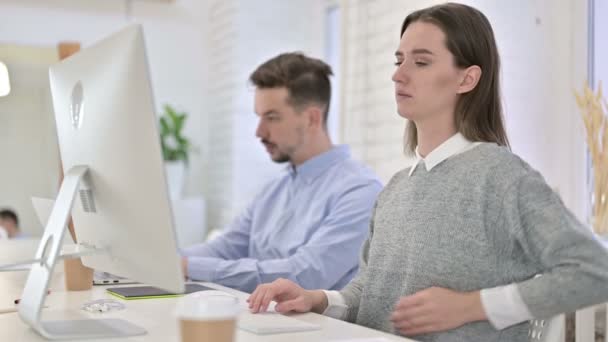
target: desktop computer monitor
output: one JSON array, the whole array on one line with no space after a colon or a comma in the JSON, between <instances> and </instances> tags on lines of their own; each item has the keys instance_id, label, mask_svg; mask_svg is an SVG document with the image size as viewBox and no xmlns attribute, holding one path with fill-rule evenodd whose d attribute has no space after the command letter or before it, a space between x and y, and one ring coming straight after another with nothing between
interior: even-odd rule
<instances>
[{"instance_id":1,"label":"desktop computer monitor","mask_svg":"<svg viewBox=\"0 0 608 342\"><path fill-rule=\"evenodd\" d=\"M135 335L143 332L127 322L96 320L43 322L39 316L54 264L60 257L59 252L68 216L72 215L79 247L93 255L81 257L84 265L178 293L184 292L184 279L181 269L165 175L142 29L139 25L132 25L51 67L49 73L59 144L65 176L36 256L41 261L31 267L20 307L20 316L43 336L50 338L78 338Z\"/></svg>"}]
</instances>

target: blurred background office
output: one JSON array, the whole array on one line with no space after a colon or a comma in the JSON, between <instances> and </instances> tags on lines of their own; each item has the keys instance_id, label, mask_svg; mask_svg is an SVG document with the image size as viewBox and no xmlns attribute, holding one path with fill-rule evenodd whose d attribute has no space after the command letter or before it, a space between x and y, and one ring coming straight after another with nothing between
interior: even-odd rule
<instances>
[{"instance_id":1,"label":"blurred background office","mask_svg":"<svg viewBox=\"0 0 608 342\"><path fill-rule=\"evenodd\" d=\"M39 236L43 229L31 205L31 196L52 198L57 194L60 165L47 74L48 66L58 61L61 47L79 45L83 48L134 21L142 23L145 31L153 88L159 115L166 103L187 114L183 133L197 149L190 153L183 186L173 198L180 246L202 241L210 228L223 227L282 166L272 163L254 136L257 120L253 110L253 90L247 83L248 75L257 65L280 52L298 50L327 61L335 70L333 102L330 112L329 130L334 142L351 144L355 155L374 169L386 183L391 175L412 161L402 153L403 123L396 113L391 77L401 21L410 11L440 2L425 0L121 0L0 0L0 207L10 206L18 212L26 235ZM584 131L573 93L588 80L595 86L599 80L608 80L608 45L604 38L608 32L608 23L597 18L608 18L608 2L600 0L513 0L472 0L462 2L476 6L488 16L494 28L502 58L502 77L507 129L514 151L539 170L581 220L588 221L590 183ZM11 92L2 91L3 74L7 74Z\"/></svg>"}]
</instances>

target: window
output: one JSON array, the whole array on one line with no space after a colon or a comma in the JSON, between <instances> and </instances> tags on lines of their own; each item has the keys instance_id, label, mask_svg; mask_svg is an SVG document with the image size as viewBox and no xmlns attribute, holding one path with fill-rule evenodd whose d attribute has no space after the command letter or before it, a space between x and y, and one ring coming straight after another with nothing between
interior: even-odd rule
<instances>
[{"instance_id":1,"label":"window","mask_svg":"<svg viewBox=\"0 0 608 342\"><path fill-rule=\"evenodd\" d=\"M334 75L331 79L332 95L329 111L328 123L327 121L329 135L334 143L338 143L340 138L338 132L339 132L340 100L341 89L340 85L341 73L341 14L340 7L336 4L331 3L327 8L325 18L325 60L332 68Z\"/></svg>"},{"instance_id":2,"label":"window","mask_svg":"<svg viewBox=\"0 0 608 342\"><path fill-rule=\"evenodd\" d=\"M589 18L588 32L589 36L588 47L588 77L589 83L592 89L596 90L601 82L604 90L608 84L608 65L604 61L608 60L608 41L604 38L608 31L608 21L601 19L608 17L608 1L604 1L588 0ZM592 168L592 163L590 155L588 153L587 164L587 181L589 194L593 199L594 190L594 182ZM592 203L588 208L588 213L591 217L592 211ZM604 98L606 98L606 92L604 91Z\"/></svg>"}]
</instances>

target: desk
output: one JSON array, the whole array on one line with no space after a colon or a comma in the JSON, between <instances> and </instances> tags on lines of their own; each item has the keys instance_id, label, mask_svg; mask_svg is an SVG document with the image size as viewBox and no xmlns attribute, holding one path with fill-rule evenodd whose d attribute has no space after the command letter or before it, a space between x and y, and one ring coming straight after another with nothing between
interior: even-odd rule
<instances>
[{"instance_id":1,"label":"desk","mask_svg":"<svg viewBox=\"0 0 608 342\"><path fill-rule=\"evenodd\" d=\"M128 341L163 342L180 341L177 321L173 316L173 310L177 299L172 298L126 301L122 301L127 307L123 310L100 314L94 314L79 310L83 302L90 300L104 298L116 298L107 294L104 286L94 286L92 290L77 292L68 292L63 290L63 266L59 264L51 283L52 294L47 297L46 303L49 307L43 311L43 318L62 319L112 318L125 319L148 330L148 335L119 339L86 340L98 342ZM312 313L294 315L294 318L320 325L323 329L311 332L291 333L261 336L238 330L236 342L274 342L283 341L296 342L329 341L338 339L383 337L391 341L414 341ZM47 341L32 330L20 319L17 313L0 314L0 341L17 341L21 342L40 341ZM0 274L0 308L8 307L13 300L19 296L27 278L27 272L5 272ZM203 283L205 285L231 293L242 299L246 299L248 294L213 284Z\"/></svg>"}]
</instances>

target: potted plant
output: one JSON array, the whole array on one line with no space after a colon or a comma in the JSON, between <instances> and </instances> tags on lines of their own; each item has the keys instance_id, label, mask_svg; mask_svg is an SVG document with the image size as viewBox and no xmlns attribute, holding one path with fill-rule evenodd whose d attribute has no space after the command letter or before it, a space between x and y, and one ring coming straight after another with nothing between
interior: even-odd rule
<instances>
[{"instance_id":1,"label":"potted plant","mask_svg":"<svg viewBox=\"0 0 608 342\"><path fill-rule=\"evenodd\" d=\"M165 163L170 196L173 199L180 198L184 182L184 177L185 169L189 162L189 154L193 149L192 145L187 137L183 136L182 132L188 114L185 112L180 112L170 105L166 104L163 107L163 111L159 119L160 125L160 136L162 152Z\"/></svg>"}]
</instances>

